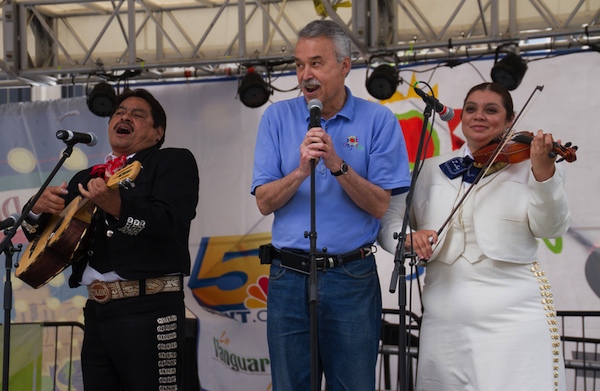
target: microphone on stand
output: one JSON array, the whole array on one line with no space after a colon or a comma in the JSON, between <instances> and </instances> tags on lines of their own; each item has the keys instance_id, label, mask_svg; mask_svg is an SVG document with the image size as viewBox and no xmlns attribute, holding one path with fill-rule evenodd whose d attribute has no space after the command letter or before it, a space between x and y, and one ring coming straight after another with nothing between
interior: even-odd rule
<instances>
[{"instance_id":1,"label":"microphone on stand","mask_svg":"<svg viewBox=\"0 0 600 391\"><path fill-rule=\"evenodd\" d=\"M72 144L79 143L87 144L89 147L96 145L97 141L98 141L97 136L93 133L84 133L74 132L70 130L58 130L56 133L56 137L59 139Z\"/></svg>"},{"instance_id":2,"label":"microphone on stand","mask_svg":"<svg viewBox=\"0 0 600 391\"><path fill-rule=\"evenodd\" d=\"M17 220L18 220L19 216L18 214L11 214L9 217L4 220L0 221L0 231L4 230L5 229L13 227Z\"/></svg>"},{"instance_id":3,"label":"microphone on stand","mask_svg":"<svg viewBox=\"0 0 600 391\"><path fill-rule=\"evenodd\" d=\"M309 129L316 127L321 127L321 118L322 102L317 99L313 99L308 102L308 108L310 113L309 120Z\"/></svg>"},{"instance_id":4,"label":"microphone on stand","mask_svg":"<svg viewBox=\"0 0 600 391\"><path fill-rule=\"evenodd\" d=\"M448 107L439 102L436 98L432 96L427 94L422 90L416 87L413 87L416 93L428 104L433 107L443 121L450 121L454 116L454 110L450 107Z\"/></svg>"}]
</instances>

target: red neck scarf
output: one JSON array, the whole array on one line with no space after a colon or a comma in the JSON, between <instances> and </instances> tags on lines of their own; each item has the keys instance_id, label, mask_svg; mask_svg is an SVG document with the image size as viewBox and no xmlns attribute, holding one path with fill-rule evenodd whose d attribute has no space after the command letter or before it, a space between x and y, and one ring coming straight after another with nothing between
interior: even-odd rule
<instances>
[{"instance_id":1,"label":"red neck scarf","mask_svg":"<svg viewBox=\"0 0 600 391\"><path fill-rule=\"evenodd\" d=\"M125 166L127 160L127 156L123 155L112 159L108 161L104 164L100 164L93 167L91 173L91 177L102 177L106 180L112 176L115 173Z\"/></svg>"}]
</instances>

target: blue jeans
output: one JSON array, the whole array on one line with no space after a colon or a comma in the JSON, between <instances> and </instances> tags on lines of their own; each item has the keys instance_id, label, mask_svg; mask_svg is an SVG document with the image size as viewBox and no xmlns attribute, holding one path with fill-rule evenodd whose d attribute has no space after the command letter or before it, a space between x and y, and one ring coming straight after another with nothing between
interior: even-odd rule
<instances>
[{"instance_id":1,"label":"blue jeans","mask_svg":"<svg viewBox=\"0 0 600 391\"><path fill-rule=\"evenodd\" d=\"M318 356L320 372L324 373L328 391L362 391L375 390L376 365L380 333L382 304L380 287L374 255L317 274L318 294ZM311 389L310 324L310 307L308 291L308 275L282 267L279 260L273 260L270 271L267 305L267 335L271 364L273 391L306 391Z\"/></svg>"}]
</instances>

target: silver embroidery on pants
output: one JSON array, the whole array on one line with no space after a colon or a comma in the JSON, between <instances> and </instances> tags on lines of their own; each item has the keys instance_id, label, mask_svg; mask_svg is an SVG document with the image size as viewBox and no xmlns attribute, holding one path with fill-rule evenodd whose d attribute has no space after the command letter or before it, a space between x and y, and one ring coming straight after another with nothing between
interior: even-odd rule
<instances>
[{"instance_id":1,"label":"silver embroidery on pants","mask_svg":"<svg viewBox=\"0 0 600 391\"><path fill-rule=\"evenodd\" d=\"M176 371L177 363L177 341L176 343L177 335L177 315L172 315L163 317L157 319L157 338L159 377L159 391L178 391Z\"/></svg>"}]
</instances>

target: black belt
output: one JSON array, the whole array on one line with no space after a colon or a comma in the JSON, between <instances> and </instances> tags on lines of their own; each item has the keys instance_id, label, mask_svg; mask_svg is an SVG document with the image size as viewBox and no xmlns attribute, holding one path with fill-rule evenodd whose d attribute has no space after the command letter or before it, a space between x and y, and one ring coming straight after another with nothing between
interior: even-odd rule
<instances>
[{"instance_id":1,"label":"black belt","mask_svg":"<svg viewBox=\"0 0 600 391\"><path fill-rule=\"evenodd\" d=\"M344 254L337 255L333 255L322 253L316 254L316 262L317 270L324 270L335 267L368 257L377 252L377 247L373 245L362 247ZM278 259L282 266L305 273L310 273L310 254L303 252L297 252L292 250L284 249L280 250L269 244L270 259Z\"/></svg>"}]
</instances>

